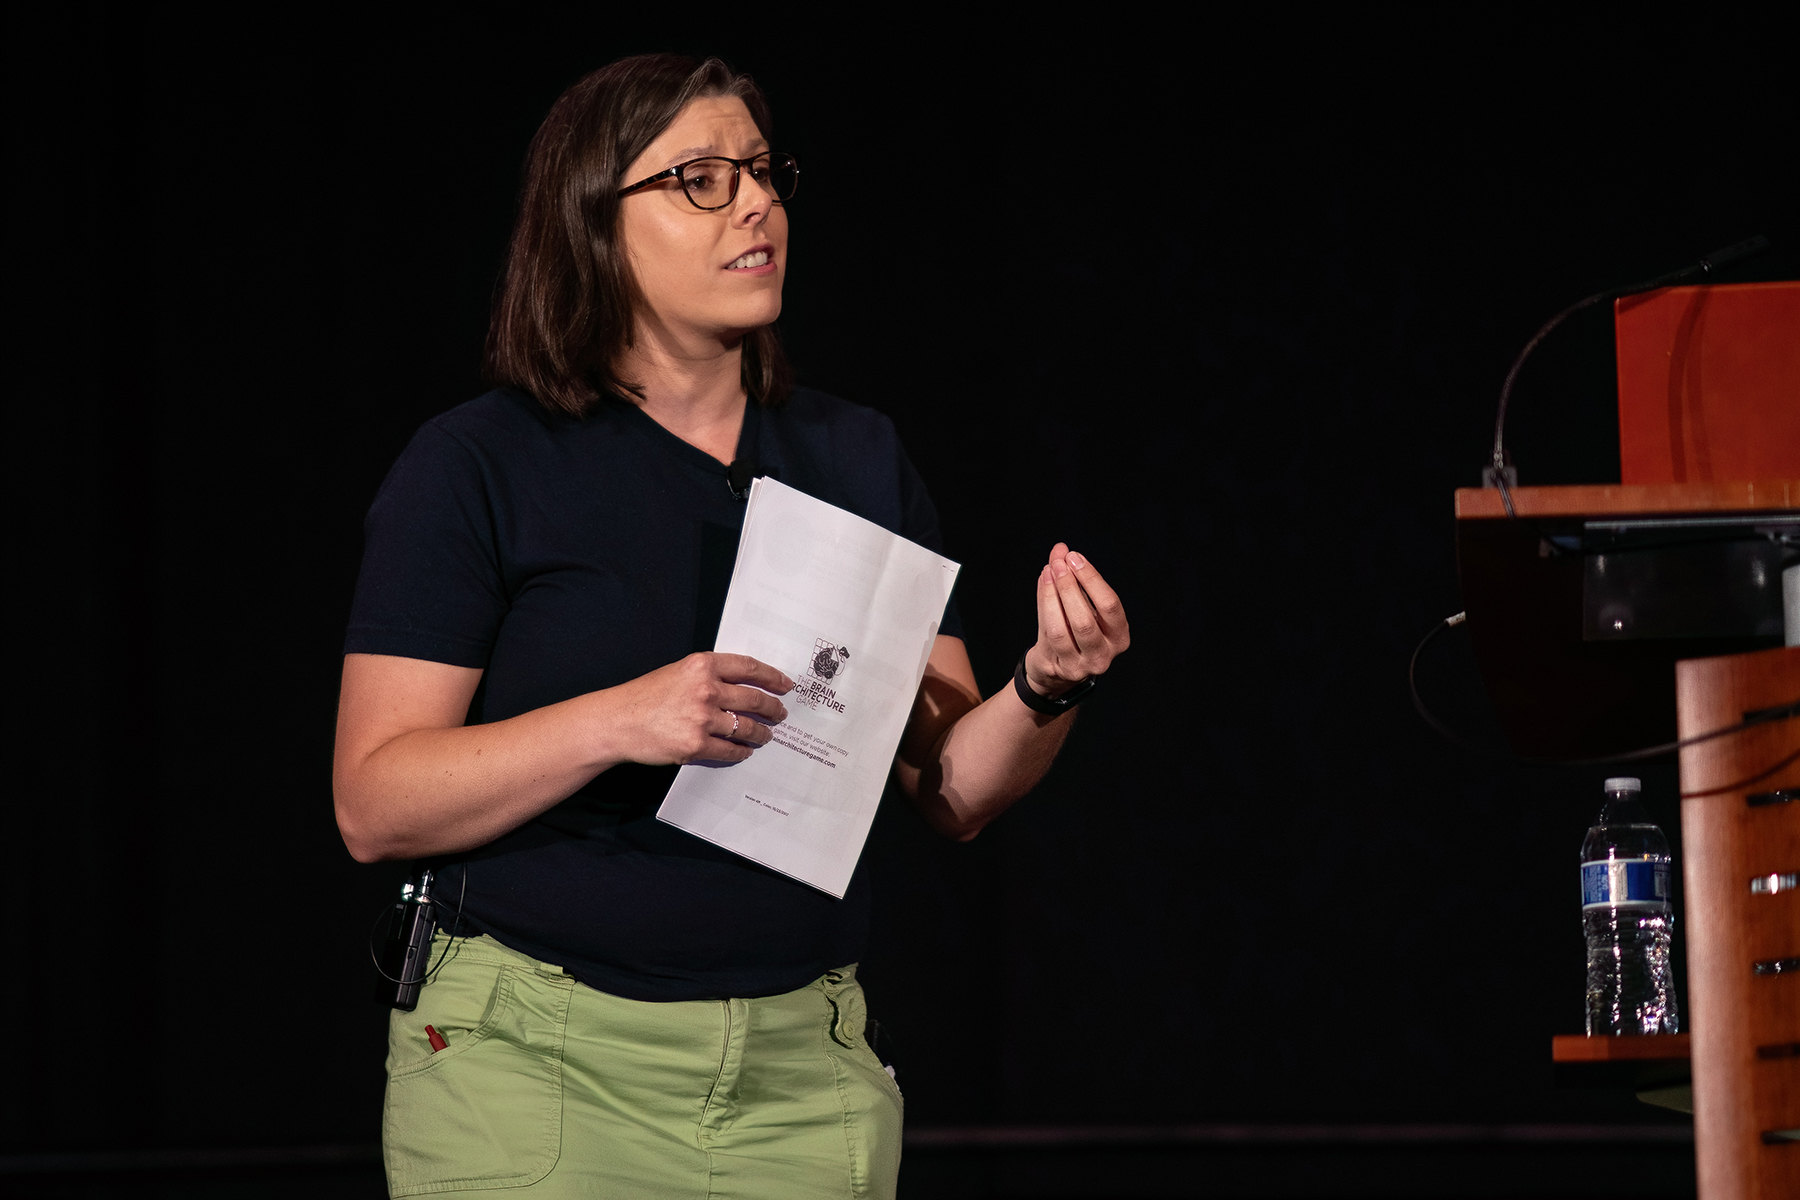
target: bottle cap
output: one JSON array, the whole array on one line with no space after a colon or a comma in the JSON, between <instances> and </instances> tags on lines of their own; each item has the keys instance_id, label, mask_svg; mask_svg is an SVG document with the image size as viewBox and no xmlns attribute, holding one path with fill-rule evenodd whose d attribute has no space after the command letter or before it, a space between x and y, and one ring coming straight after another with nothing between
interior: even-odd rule
<instances>
[{"instance_id":1,"label":"bottle cap","mask_svg":"<svg viewBox=\"0 0 1800 1200\"><path fill-rule=\"evenodd\" d=\"M1607 793L1622 792L1641 792L1641 780L1634 777L1612 777L1605 780L1604 789Z\"/></svg>"}]
</instances>

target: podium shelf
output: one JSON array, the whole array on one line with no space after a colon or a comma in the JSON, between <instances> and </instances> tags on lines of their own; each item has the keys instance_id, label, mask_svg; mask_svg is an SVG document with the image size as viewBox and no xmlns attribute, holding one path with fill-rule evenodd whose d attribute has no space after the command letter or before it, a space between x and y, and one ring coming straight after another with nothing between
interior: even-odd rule
<instances>
[{"instance_id":1,"label":"podium shelf","mask_svg":"<svg viewBox=\"0 0 1800 1200\"><path fill-rule=\"evenodd\" d=\"M1690 512L1773 512L1800 509L1800 480L1774 480L1722 483L1707 482L1645 485L1622 484L1511 488L1510 494L1519 517L1584 517L1617 514L1644 514ZM1455 493L1456 519L1507 519L1499 491L1494 488L1458 488Z\"/></svg>"},{"instance_id":2,"label":"podium shelf","mask_svg":"<svg viewBox=\"0 0 1800 1200\"><path fill-rule=\"evenodd\" d=\"M1642 1036L1611 1036L1555 1035L1552 1040L1552 1060L1557 1063L1676 1061L1691 1059L1690 1034L1677 1034Z\"/></svg>"}]
</instances>

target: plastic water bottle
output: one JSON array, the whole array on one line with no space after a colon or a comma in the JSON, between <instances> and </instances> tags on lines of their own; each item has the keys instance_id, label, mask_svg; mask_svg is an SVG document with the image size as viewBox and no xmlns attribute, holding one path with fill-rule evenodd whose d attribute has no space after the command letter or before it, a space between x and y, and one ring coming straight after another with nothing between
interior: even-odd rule
<instances>
[{"instance_id":1,"label":"plastic water bottle","mask_svg":"<svg viewBox=\"0 0 1800 1200\"><path fill-rule=\"evenodd\" d=\"M1674 917L1672 907L1672 858L1664 832L1649 820L1639 800L1641 780L1627 777L1605 780L1607 799L1594 826L1586 833L1581 852L1583 918L1587 947L1586 1029L1588 1036L1670 1034L1679 1032L1679 1015L1670 954Z\"/></svg>"}]
</instances>

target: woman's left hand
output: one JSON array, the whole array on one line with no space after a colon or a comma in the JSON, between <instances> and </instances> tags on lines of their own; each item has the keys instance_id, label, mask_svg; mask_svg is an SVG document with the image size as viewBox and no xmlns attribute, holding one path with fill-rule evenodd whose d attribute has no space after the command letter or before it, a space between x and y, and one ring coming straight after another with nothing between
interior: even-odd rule
<instances>
[{"instance_id":1,"label":"woman's left hand","mask_svg":"<svg viewBox=\"0 0 1800 1200\"><path fill-rule=\"evenodd\" d=\"M1025 656L1026 680L1036 693L1053 698L1084 680L1105 673L1114 658L1129 647L1129 628L1121 601L1099 572L1081 555L1058 542L1038 579L1038 639Z\"/></svg>"}]
</instances>

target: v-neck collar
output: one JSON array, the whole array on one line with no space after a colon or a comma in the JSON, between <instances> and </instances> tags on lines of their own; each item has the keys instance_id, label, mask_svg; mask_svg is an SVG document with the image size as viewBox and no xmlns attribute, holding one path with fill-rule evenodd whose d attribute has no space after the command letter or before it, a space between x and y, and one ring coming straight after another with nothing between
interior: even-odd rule
<instances>
[{"instance_id":1,"label":"v-neck collar","mask_svg":"<svg viewBox=\"0 0 1800 1200\"><path fill-rule=\"evenodd\" d=\"M619 411L627 426L637 428L668 453L709 474L726 479L730 464L722 463L707 452L684 440L650 417L639 405L620 398L608 396L606 401ZM735 459L756 458L756 449L760 434L760 405L746 396Z\"/></svg>"}]
</instances>

